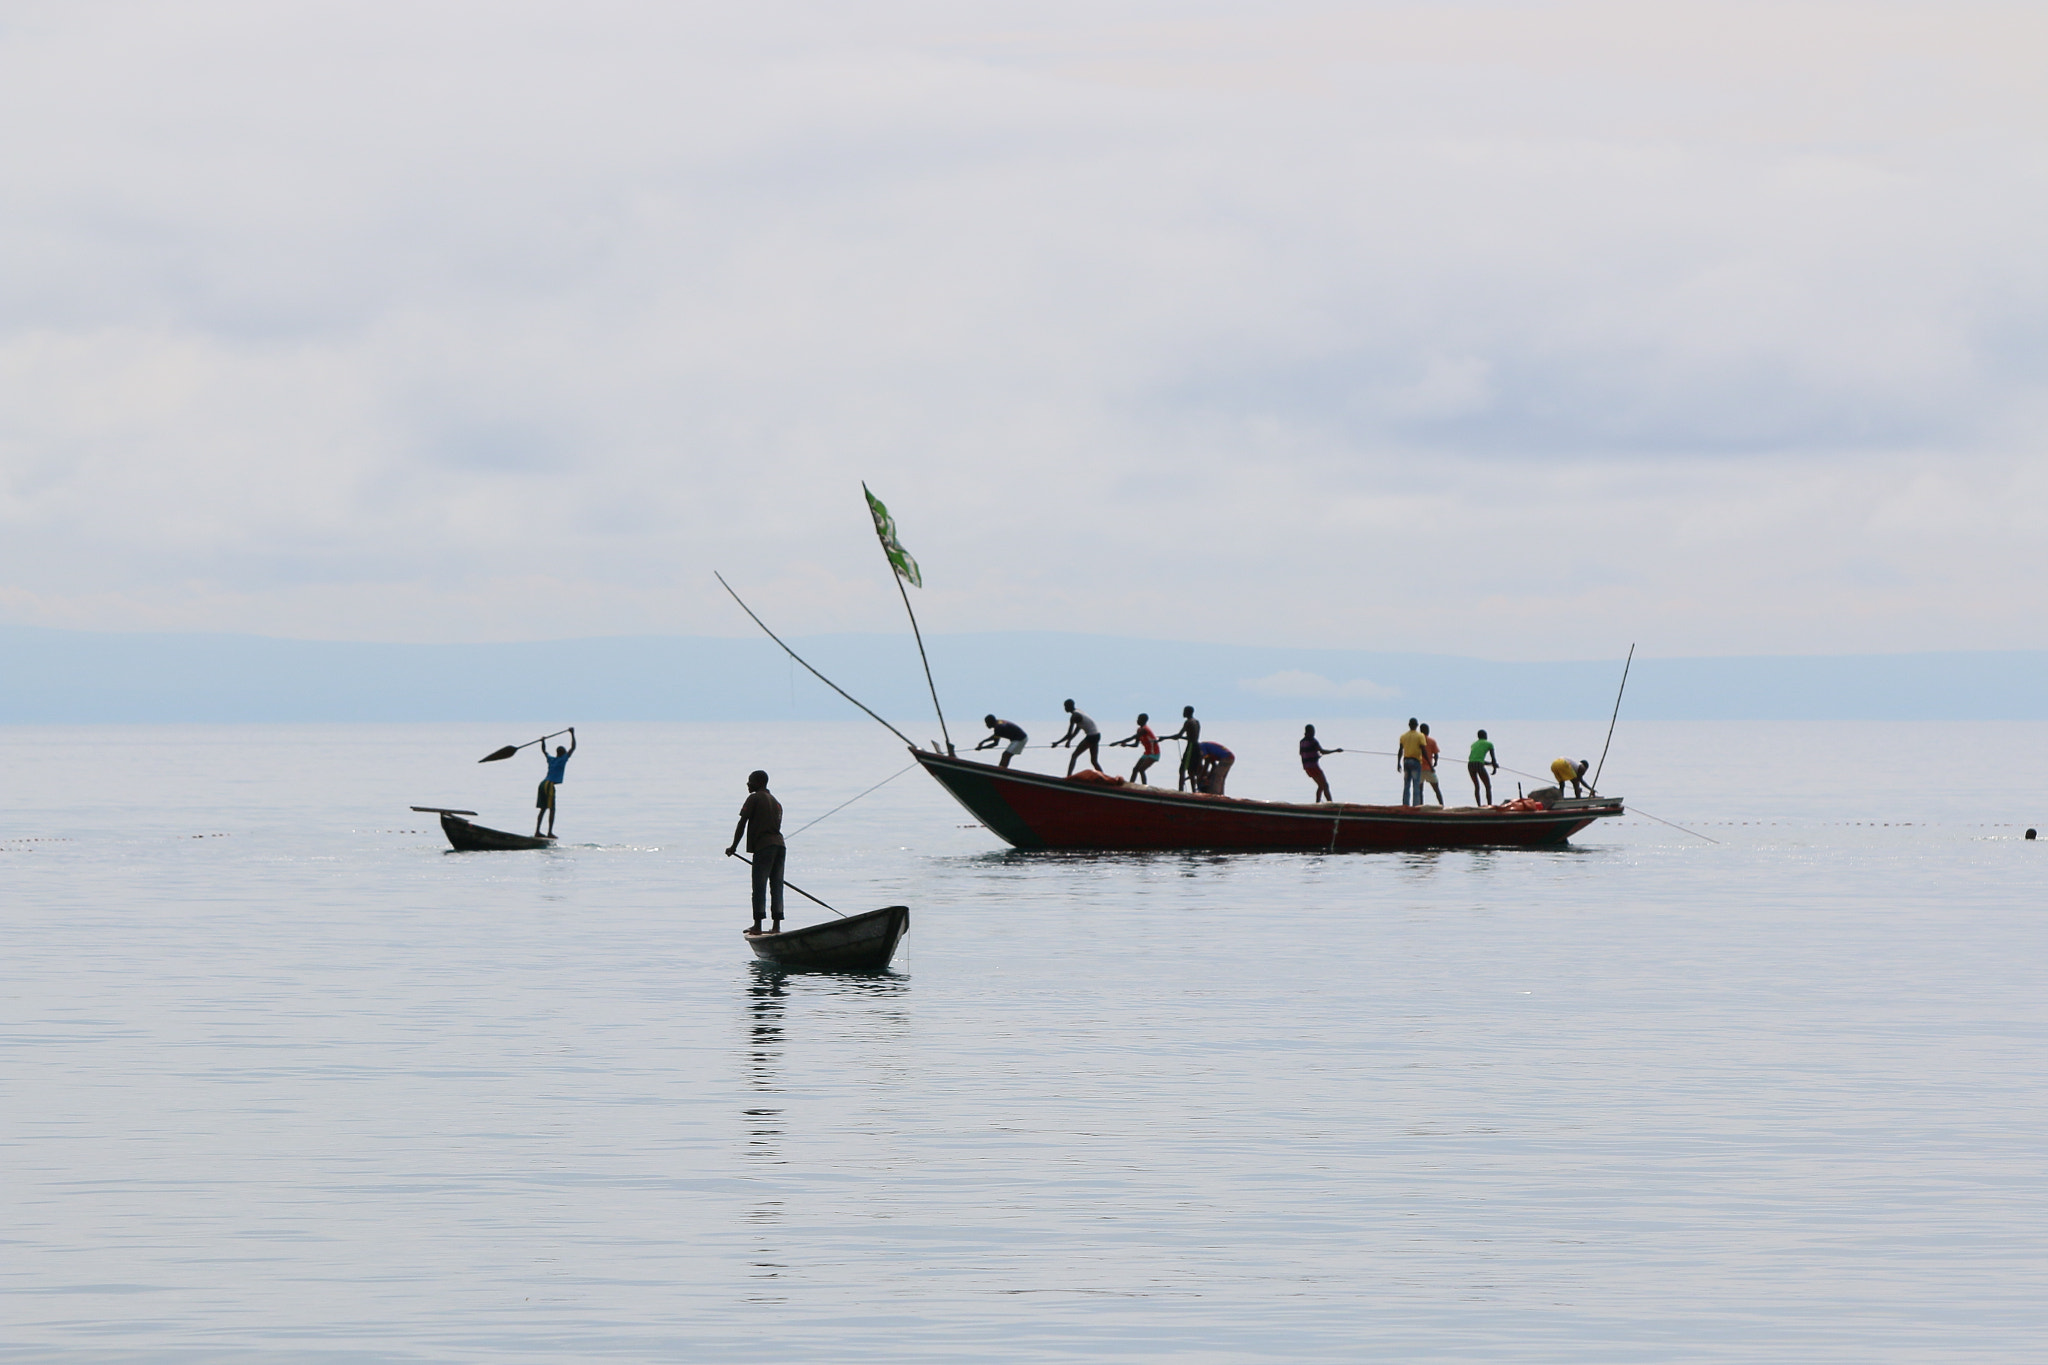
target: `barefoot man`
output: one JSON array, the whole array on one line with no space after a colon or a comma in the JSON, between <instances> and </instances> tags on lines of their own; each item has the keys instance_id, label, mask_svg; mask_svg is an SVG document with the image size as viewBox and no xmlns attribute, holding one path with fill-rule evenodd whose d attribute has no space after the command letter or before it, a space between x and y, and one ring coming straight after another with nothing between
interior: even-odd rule
<instances>
[{"instance_id":1,"label":"barefoot man","mask_svg":"<svg viewBox=\"0 0 2048 1365\"><path fill-rule=\"evenodd\" d=\"M1567 784L1571 787L1573 796L1580 797L1592 792L1591 784L1583 780L1590 764L1589 760L1579 760L1575 765L1567 758L1557 758L1550 765L1561 796Z\"/></svg>"},{"instance_id":2,"label":"barefoot man","mask_svg":"<svg viewBox=\"0 0 2048 1365\"><path fill-rule=\"evenodd\" d=\"M1129 781L1145 785L1150 785L1146 773L1159 760L1161 752L1158 738L1149 726L1149 715L1140 712L1136 721L1137 728L1133 735L1112 743L1110 747L1127 747L1135 745L1141 749L1139 758L1132 771Z\"/></svg>"},{"instance_id":3,"label":"barefoot man","mask_svg":"<svg viewBox=\"0 0 2048 1365\"><path fill-rule=\"evenodd\" d=\"M1184 741L1176 789L1188 788L1198 769L1197 762L1199 756L1197 749L1200 742L1201 724L1194 716L1194 708L1190 705L1183 708L1183 723L1180 730L1165 739Z\"/></svg>"},{"instance_id":4,"label":"barefoot man","mask_svg":"<svg viewBox=\"0 0 2048 1365\"><path fill-rule=\"evenodd\" d=\"M546 775L539 785L536 800L536 826L533 836L537 838L542 836L541 821L546 820L548 837L553 837L556 808L556 788L565 778L566 766L575 749L576 739L574 728L569 729L570 744L566 747L558 745L554 755L548 755L543 744L540 750L547 765Z\"/></svg>"},{"instance_id":5,"label":"barefoot man","mask_svg":"<svg viewBox=\"0 0 2048 1365\"><path fill-rule=\"evenodd\" d=\"M1441 751L1439 743L1430 736L1430 726L1426 723L1419 725L1419 731L1424 740L1422 779L1434 792L1439 806L1444 806L1445 802L1437 775L1437 766ZM1417 805L1422 804L1418 795Z\"/></svg>"},{"instance_id":6,"label":"barefoot man","mask_svg":"<svg viewBox=\"0 0 2048 1365\"><path fill-rule=\"evenodd\" d=\"M1326 777L1320 767L1319 757L1329 754L1342 753L1343 749L1328 749L1321 746L1313 724L1304 726L1304 734L1299 743L1300 759L1305 772L1316 784L1316 792L1312 803L1334 801Z\"/></svg>"},{"instance_id":7,"label":"barefoot man","mask_svg":"<svg viewBox=\"0 0 2048 1365\"><path fill-rule=\"evenodd\" d=\"M1007 742L999 761L999 767L1007 769L1012 758L1024 750L1028 735L1022 728L1009 720L1000 720L992 714L985 715L985 725L993 732L974 747L977 751L993 747L1000 743Z\"/></svg>"},{"instance_id":8,"label":"barefoot man","mask_svg":"<svg viewBox=\"0 0 2048 1365\"><path fill-rule=\"evenodd\" d=\"M1468 775L1472 783L1476 805L1493 805L1489 767L1492 773L1498 773L1499 765L1495 747L1488 737L1487 730L1480 729L1469 752L1468 761ZM1481 799L1482 784L1484 784L1484 799Z\"/></svg>"},{"instance_id":9,"label":"barefoot man","mask_svg":"<svg viewBox=\"0 0 2048 1365\"><path fill-rule=\"evenodd\" d=\"M780 934L784 915L784 871L787 851L781 831L782 806L768 791L769 775L758 769L747 777L748 796L742 806L731 844L725 851L727 857L734 856L743 835L752 858L752 933L761 933L764 911L772 905L773 932Z\"/></svg>"},{"instance_id":10,"label":"barefoot man","mask_svg":"<svg viewBox=\"0 0 2048 1365\"><path fill-rule=\"evenodd\" d=\"M1067 775L1071 776L1080 757L1084 754L1089 756L1091 766L1098 772L1102 771L1099 754L1100 736L1099 728L1091 718L1077 709L1072 698L1063 701L1063 708L1071 719L1065 735L1059 740L1054 741L1052 747L1070 744L1079 736L1080 742L1073 745Z\"/></svg>"}]
</instances>

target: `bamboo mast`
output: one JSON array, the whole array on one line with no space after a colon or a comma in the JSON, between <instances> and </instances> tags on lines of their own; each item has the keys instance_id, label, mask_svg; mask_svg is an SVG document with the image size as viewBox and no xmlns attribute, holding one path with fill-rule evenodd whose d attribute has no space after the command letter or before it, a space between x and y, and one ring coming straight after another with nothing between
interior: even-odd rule
<instances>
[{"instance_id":1,"label":"bamboo mast","mask_svg":"<svg viewBox=\"0 0 2048 1365\"><path fill-rule=\"evenodd\" d=\"M1597 795L1598 783L1610 745L1630 668L1635 645L1633 642L1629 649L1620 686L1617 693L1617 697L1610 720L1610 726L1591 787Z\"/></svg>"},{"instance_id":2,"label":"bamboo mast","mask_svg":"<svg viewBox=\"0 0 2048 1365\"><path fill-rule=\"evenodd\" d=\"M875 528L879 544L889 565L913 629L913 633L927 679L928 687L940 726L947 756L955 756L955 752L936 691L927 653L922 642L921 633L905 587L904 576L891 552L891 547L880 523L876 521ZM875 501L872 494L863 481L862 486L873 520Z\"/></svg>"}]
</instances>

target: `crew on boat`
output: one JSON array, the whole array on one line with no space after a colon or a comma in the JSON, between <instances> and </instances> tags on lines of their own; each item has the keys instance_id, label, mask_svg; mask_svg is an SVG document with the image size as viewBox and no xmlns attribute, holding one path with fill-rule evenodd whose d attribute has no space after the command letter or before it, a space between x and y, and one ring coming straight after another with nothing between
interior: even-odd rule
<instances>
[{"instance_id":1,"label":"crew on boat","mask_svg":"<svg viewBox=\"0 0 2048 1365\"><path fill-rule=\"evenodd\" d=\"M1304 771L1315 783L1316 790L1312 803L1333 801L1329 785L1319 763L1320 757L1329 754L1342 753L1343 749L1328 749L1323 747L1317 739L1314 724L1304 726L1303 738L1299 741L1299 755Z\"/></svg>"},{"instance_id":2,"label":"crew on boat","mask_svg":"<svg viewBox=\"0 0 2048 1365\"><path fill-rule=\"evenodd\" d=\"M1476 804L1489 806L1493 804L1489 770L1496 773L1500 770L1495 748L1485 729L1480 729L1468 755L1468 775L1473 787ZM1482 783L1484 787L1483 800L1481 795Z\"/></svg>"},{"instance_id":3,"label":"crew on boat","mask_svg":"<svg viewBox=\"0 0 2048 1365\"><path fill-rule=\"evenodd\" d=\"M1183 722L1180 730L1165 739L1184 741L1177 781L1177 790L1189 787L1194 781L1202 723L1194 717L1194 708L1190 705L1183 708Z\"/></svg>"},{"instance_id":4,"label":"crew on boat","mask_svg":"<svg viewBox=\"0 0 2048 1365\"><path fill-rule=\"evenodd\" d=\"M1051 747L1073 744L1067 775L1071 777L1076 763L1084 753L1088 756L1092 768L1098 772L1102 771L1099 752L1100 730L1092 718L1077 709L1074 700L1070 698L1063 701L1063 708L1070 718L1068 729L1061 739L1054 741ZM1080 743L1072 744L1079 737Z\"/></svg>"},{"instance_id":5,"label":"crew on boat","mask_svg":"<svg viewBox=\"0 0 2048 1365\"><path fill-rule=\"evenodd\" d=\"M1441 750L1437 741L1430 736L1430 729L1428 723L1421 723L1418 728L1424 739L1424 751L1421 778L1434 792L1439 806L1445 805L1437 774L1437 768ZM1421 804L1418 793L1417 805Z\"/></svg>"},{"instance_id":6,"label":"crew on boat","mask_svg":"<svg viewBox=\"0 0 2048 1365\"><path fill-rule=\"evenodd\" d=\"M977 751L994 747L998 744L1007 741L999 762L999 767L1008 769L1012 758L1023 752L1028 736L1022 728L1009 720L1000 720L993 714L985 715L985 725L993 732L974 747Z\"/></svg>"},{"instance_id":7,"label":"crew on boat","mask_svg":"<svg viewBox=\"0 0 2048 1365\"><path fill-rule=\"evenodd\" d=\"M1198 768L1194 774L1195 790L1207 794L1224 795L1228 775L1236 757L1230 749L1214 741L1203 741L1196 747Z\"/></svg>"},{"instance_id":8,"label":"crew on boat","mask_svg":"<svg viewBox=\"0 0 2048 1365\"><path fill-rule=\"evenodd\" d=\"M1146 776L1147 771L1158 762L1161 752L1159 739L1149 726L1149 715L1141 712L1136 719L1136 730L1132 735L1112 743L1110 747L1122 747L1139 746L1140 754L1128 781L1149 786L1149 780Z\"/></svg>"},{"instance_id":9,"label":"crew on boat","mask_svg":"<svg viewBox=\"0 0 2048 1365\"><path fill-rule=\"evenodd\" d=\"M1427 751L1427 740L1418 727L1416 718L1409 718L1407 731L1401 735L1397 746L1396 759L1397 771L1401 772L1403 780L1401 805L1406 806L1420 806L1422 802L1422 782L1421 771Z\"/></svg>"},{"instance_id":10,"label":"crew on boat","mask_svg":"<svg viewBox=\"0 0 2048 1365\"><path fill-rule=\"evenodd\" d=\"M1570 785L1574 798L1593 793L1592 785L1583 779L1591 763L1587 760L1579 760L1575 765L1567 757L1554 759L1550 767L1561 794L1566 786Z\"/></svg>"}]
</instances>

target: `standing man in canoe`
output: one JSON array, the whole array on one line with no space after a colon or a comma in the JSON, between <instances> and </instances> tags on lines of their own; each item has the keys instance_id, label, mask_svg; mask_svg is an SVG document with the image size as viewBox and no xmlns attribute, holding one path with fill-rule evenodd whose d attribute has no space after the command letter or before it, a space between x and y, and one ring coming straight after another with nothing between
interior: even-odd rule
<instances>
[{"instance_id":1,"label":"standing man in canoe","mask_svg":"<svg viewBox=\"0 0 2048 1365\"><path fill-rule=\"evenodd\" d=\"M1194 716L1194 708L1190 705L1183 708L1183 723L1179 731L1164 738L1184 741L1177 782L1177 789L1185 789L1193 783L1199 770L1197 764L1198 755L1197 749L1200 742L1201 724Z\"/></svg>"},{"instance_id":2,"label":"standing man in canoe","mask_svg":"<svg viewBox=\"0 0 2048 1365\"><path fill-rule=\"evenodd\" d=\"M999 768L1010 767L1010 759L1024 750L1028 736L1022 728L1009 720L1000 720L993 714L985 715L985 724L993 732L974 747L977 751L993 747L999 743L1008 742L999 760Z\"/></svg>"},{"instance_id":3,"label":"standing man in canoe","mask_svg":"<svg viewBox=\"0 0 2048 1365\"><path fill-rule=\"evenodd\" d=\"M1161 752L1159 739L1149 726L1149 715L1141 712L1137 717L1135 733L1123 740L1112 742L1111 747L1128 747L1136 744L1141 750L1139 758L1132 771L1129 781L1149 786L1149 779L1144 775L1159 759Z\"/></svg>"},{"instance_id":4,"label":"standing man in canoe","mask_svg":"<svg viewBox=\"0 0 2048 1365\"><path fill-rule=\"evenodd\" d=\"M1409 718L1407 731L1402 734L1397 746L1397 770L1401 772L1403 780L1401 805L1406 806L1420 806L1422 785L1421 770L1427 747L1426 737L1420 732L1416 718Z\"/></svg>"},{"instance_id":5,"label":"standing man in canoe","mask_svg":"<svg viewBox=\"0 0 2048 1365\"><path fill-rule=\"evenodd\" d=\"M1071 776L1079 758L1085 753L1089 756L1092 767L1098 772L1102 771L1099 753L1100 729L1091 718L1077 709L1072 698L1063 701L1063 709L1071 718L1066 734L1059 740L1054 741L1051 747L1060 747L1071 743L1079 736L1080 743L1073 745L1067 775Z\"/></svg>"},{"instance_id":6,"label":"standing man in canoe","mask_svg":"<svg viewBox=\"0 0 2048 1365\"><path fill-rule=\"evenodd\" d=\"M1437 768L1441 752L1440 745L1431 737L1428 723L1423 723L1418 728L1425 741L1424 760L1422 770L1422 779L1434 791L1439 807L1445 804L1437 774ZM1417 805L1421 804L1418 793Z\"/></svg>"},{"instance_id":7,"label":"standing man in canoe","mask_svg":"<svg viewBox=\"0 0 2048 1365\"><path fill-rule=\"evenodd\" d=\"M768 791L769 776L764 770L756 770L747 777L748 796L742 806L731 844L725 851L727 857L734 856L743 835L752 858L752 933L761 933L765 909L772 909L773 933L781 933L784 914L784 873L787 849L781 832L782 806Z\"/></svg>"},{"instance_id":8,"label":"standing man in canoe","mask_svg":"<svg viewBox=\"0 0 2048 1365\"><path fill-rule=\"evenodd\" d=\"M565 778L566 766L576 747L576 737L574 727L569 728L570 745L564 746L558 745L554 755L548 755L543 744L540 751L547 765L545 778L539 784L536 801L536 826L533 837L542 837L542 819L547 823L547 837L553 837L556 808L556 788Z\"/></svg>"},{"instance_id":9,"label":"standing man in canoe","mask_svg":"<svg viewBox=\"0 0 2048 1365\"><path fill-rule=\"evenodd\" d=\"M1343 752L1343 749L1325 749L1317 739L1314 724L1305 725L1303 737L1299 743L1299 754L1304 771L1315 782L1316 790L1312 803L1334 801L1327 780L1318 762L1321 756Z\"/></svg>"},{"instance_id":10,"label":"standing man in canoe","mask_svg":"<svg viewBox=\"0 0 2048 1365\"><path fill-rule=\"evenodd\" d=\"M1476 804L1489 806L1493 804L1488 768L1490 763L1492 772L1498 773L1499 765L1495 747L1488 737L1486 730L1480 729L1468 755L1468 775L1472 783ZM1482 785L1484 783L1484 798L1480 798Z\"/></svg>"}]
</instances>

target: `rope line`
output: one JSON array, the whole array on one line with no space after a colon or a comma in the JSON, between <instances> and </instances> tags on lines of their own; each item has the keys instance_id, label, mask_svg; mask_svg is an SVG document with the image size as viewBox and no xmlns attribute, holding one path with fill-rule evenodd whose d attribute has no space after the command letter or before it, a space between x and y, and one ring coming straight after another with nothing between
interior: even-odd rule
<instances>
[{"instance_id":1,"label":"rope line","mask_svg":"<svg viewBox=\"0 0 2048 1365\"><path fill-rule=\"evenodd\" d=\"M915 762L895 773L809 822L792 833L786 838L794 838L818 823L884 786L918 766Z\"/></svg>"}]
</instances>

